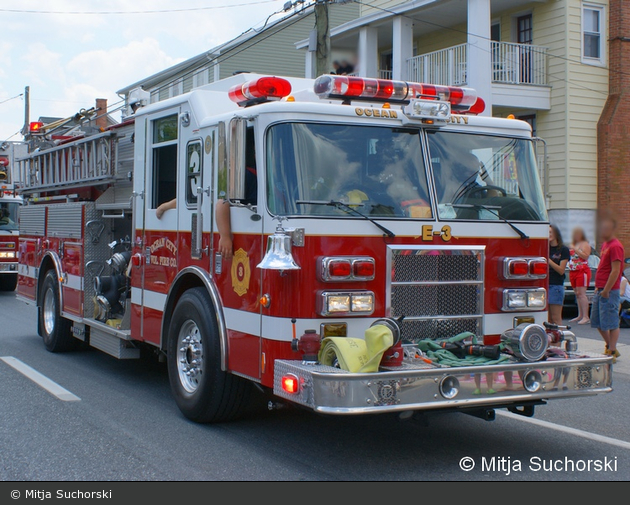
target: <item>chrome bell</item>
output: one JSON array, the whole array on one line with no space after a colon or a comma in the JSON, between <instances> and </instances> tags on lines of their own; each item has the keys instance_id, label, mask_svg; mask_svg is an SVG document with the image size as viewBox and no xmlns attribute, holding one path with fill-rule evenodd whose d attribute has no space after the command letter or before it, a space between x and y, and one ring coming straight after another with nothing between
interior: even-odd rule
<instances>
[{"instance_id":1,"label":"chrome bell","mask_svg":"<svg viewBox=\"0 0 630 505\"><path fill-rule=\"evenodd\" d=\"M277 270L281 271L290 270L299 270L301 267L297 265L292 255L292 249L291 236L285 232L284 228L278 227L273 235L268 237L267 248L266 253L263 259L257 266L257 268L268 270Z\"/></svg>"}]
</instances>

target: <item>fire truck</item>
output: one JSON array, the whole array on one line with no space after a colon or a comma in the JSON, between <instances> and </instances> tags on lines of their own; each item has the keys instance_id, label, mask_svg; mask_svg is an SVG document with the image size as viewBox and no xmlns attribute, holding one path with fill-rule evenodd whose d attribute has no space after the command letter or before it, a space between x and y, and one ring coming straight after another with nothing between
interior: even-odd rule
<instances>
[{"instance_id":1,"label":"fire truck","mask_svg":"<svg viewBox=\"0 0 630 505\"><path fill-rule=\"evenodd\" d=\"M165 358L174 399L185 416L199 422L227 421L240 413L254 386L273 395L275 404L294 404L326 415L455 410L492 418L497 407L532 416L535 406L552 399L587 396L612 391L612 358L582 352L570 330L546 324L548 221L531 130L526 122L481 116L485 105L473 89L331 75L314 80L242 73L152 105L139 90L125 121L97 133L34 152L19 161L21 195L18 297L38 307L38 331L49 352L68 351L81 341L120 359L138 358L144 346Z\"/></svg>"},{"instance_id":2,"label":"fire truck","mask_svg":"<svg viewBox=\"0 0 630 505\"><path fill-rule=\"evenodd\" d=\"M14 291L16 287L18 276L17 272L18 268L18 209L22 202L21 198L15 194L13 172L14 160L27 154L27 147L23 142L7 142L0 144L0 291Z\"/></svg>"}]
</instances>

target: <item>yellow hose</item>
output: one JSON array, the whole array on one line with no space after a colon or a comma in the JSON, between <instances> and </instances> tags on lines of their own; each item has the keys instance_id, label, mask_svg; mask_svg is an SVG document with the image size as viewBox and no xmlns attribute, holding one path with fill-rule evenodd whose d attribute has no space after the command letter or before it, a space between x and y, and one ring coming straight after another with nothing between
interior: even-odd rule
<instances>
[{"instance_id":1,"label":"yellow hose","mask_svg":"<svg viewBox=\"0 0 630 505\"><path fill-rule=\"evenodd\" d=\"M365 331L365 339L338 337L328 337L324 339L318 356L320 364L334 367L336 359L339 368L353 373L358 372L368 373L378 371L380 362L385 351L393 345L393 334L389 328L382 325L376 325Z\"/></svg>"}]
</instances>

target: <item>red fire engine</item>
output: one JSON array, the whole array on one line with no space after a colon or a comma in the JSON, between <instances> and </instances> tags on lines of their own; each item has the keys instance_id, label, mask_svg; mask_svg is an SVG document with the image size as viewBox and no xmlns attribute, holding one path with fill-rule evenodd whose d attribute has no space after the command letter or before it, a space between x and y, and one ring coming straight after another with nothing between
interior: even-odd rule
<instances>
[{"instance_id":1,"label":"red fire engine","mask_svg":"<svg viewBox=\"0 0 630 505\"><path fill-rule=\"evenodd\" d=\"M19 142L4 142L0 147L0 291L12 291L16 288L18 276L17 272L18 268L18 209L22 202L22 198L16 197L13 178L13 169L15 159L27 153L26 144Z\"/></svg>"},{"instance_id":2,"label":"red fire engine","mask_svg":"<svg viewBox=\"0 0 630 505\"><path fill-rule=\"evenodd\" d=\"M340 76L325 76L312 80L241 74L159 103L134 102L133 113L122 124L30 154L20 162L20 192L27 201L20 214L19 297L38 306L38 329L48 351L66 351L80 340L120 359L137 358L143 345L166 357L172 392L184 415L199 422L227 420L237 415L254 383L284 401L332 415L450 409L492 416L496 407L532 415L533 406L551 399L611 392L612 368L610 357L579 353L575 336L565 328L546 327L548 223L530 126L520 121L477 116L485 106L472 89Z\"/></svg>"}]
</instances>

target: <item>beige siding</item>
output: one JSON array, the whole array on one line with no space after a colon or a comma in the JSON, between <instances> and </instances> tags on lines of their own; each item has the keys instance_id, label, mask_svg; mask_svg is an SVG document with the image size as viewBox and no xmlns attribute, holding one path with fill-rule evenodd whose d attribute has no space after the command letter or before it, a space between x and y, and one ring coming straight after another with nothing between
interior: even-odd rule
<instances>
[{"instance_id":1,"label":"beige siding","mask_svg":"<svg viewBox=\"0 0 630 505\"><path fill-rule=\"evenodd\" d=\"M465 23L464 24L453 26L452 29L442 29L425 34L415 39L414 44L417 54L420 55L457 45L467 42L467 27Z\"/></svg>"},{"instance_id":2,"label":"beige siding","mask_svg":"<svg viewBox=\"0 0 630 505\"><path fill-rule=\"evenodd\" d=\"M395 6L408 2L410 0L370 0L361 4L360 15L363 16L375 13L376 12L383 12L382 8L383 9L390 9Z\"/></svg>"},{"instance_id":3,"label":"beige siding","mask_svg":"<svg viewBox=\"0 0 630 505\"><path fill-rule=\"evenodd\" d=\"M607 97L608 87L608 71L606 67L581 63L582 51L582 2L578 0L568 0L568 51L567 74L569 82L567 86L568 112L568 164L567 168L568 186L568 207L580 209L597 209L597 194L595 189L597 185L597 122ZM607 20L608 0L599 0L589 3L603 5L607 8L605 18ZM607 63L607 54L603 62ZM606 25L606 35L608 30Z\"/></svg>"},{"instance_id":4,"label":"beige siding","mask_svg":"<svg viewBox=\"0 0 630 505\"><path fill-rule=\"evenodd\" d=\"M236 71L246 71L300 77L305 77L305 56L303 51L299 51L295 47L296 42L307 38L314 25L314 14L309 14L302 17L294 24L282 29L282 27L274 28L274 32L268 32L258 35L247 41L242 46L238 46L219 57L221 78L229 77ZM354 3L330 6L330 18L331 28L359 17L359 5ZM226 61L221 61L226 57L229 57ZM287 22L292 23L293 19Z\"/></svg>"}]
</instances>

